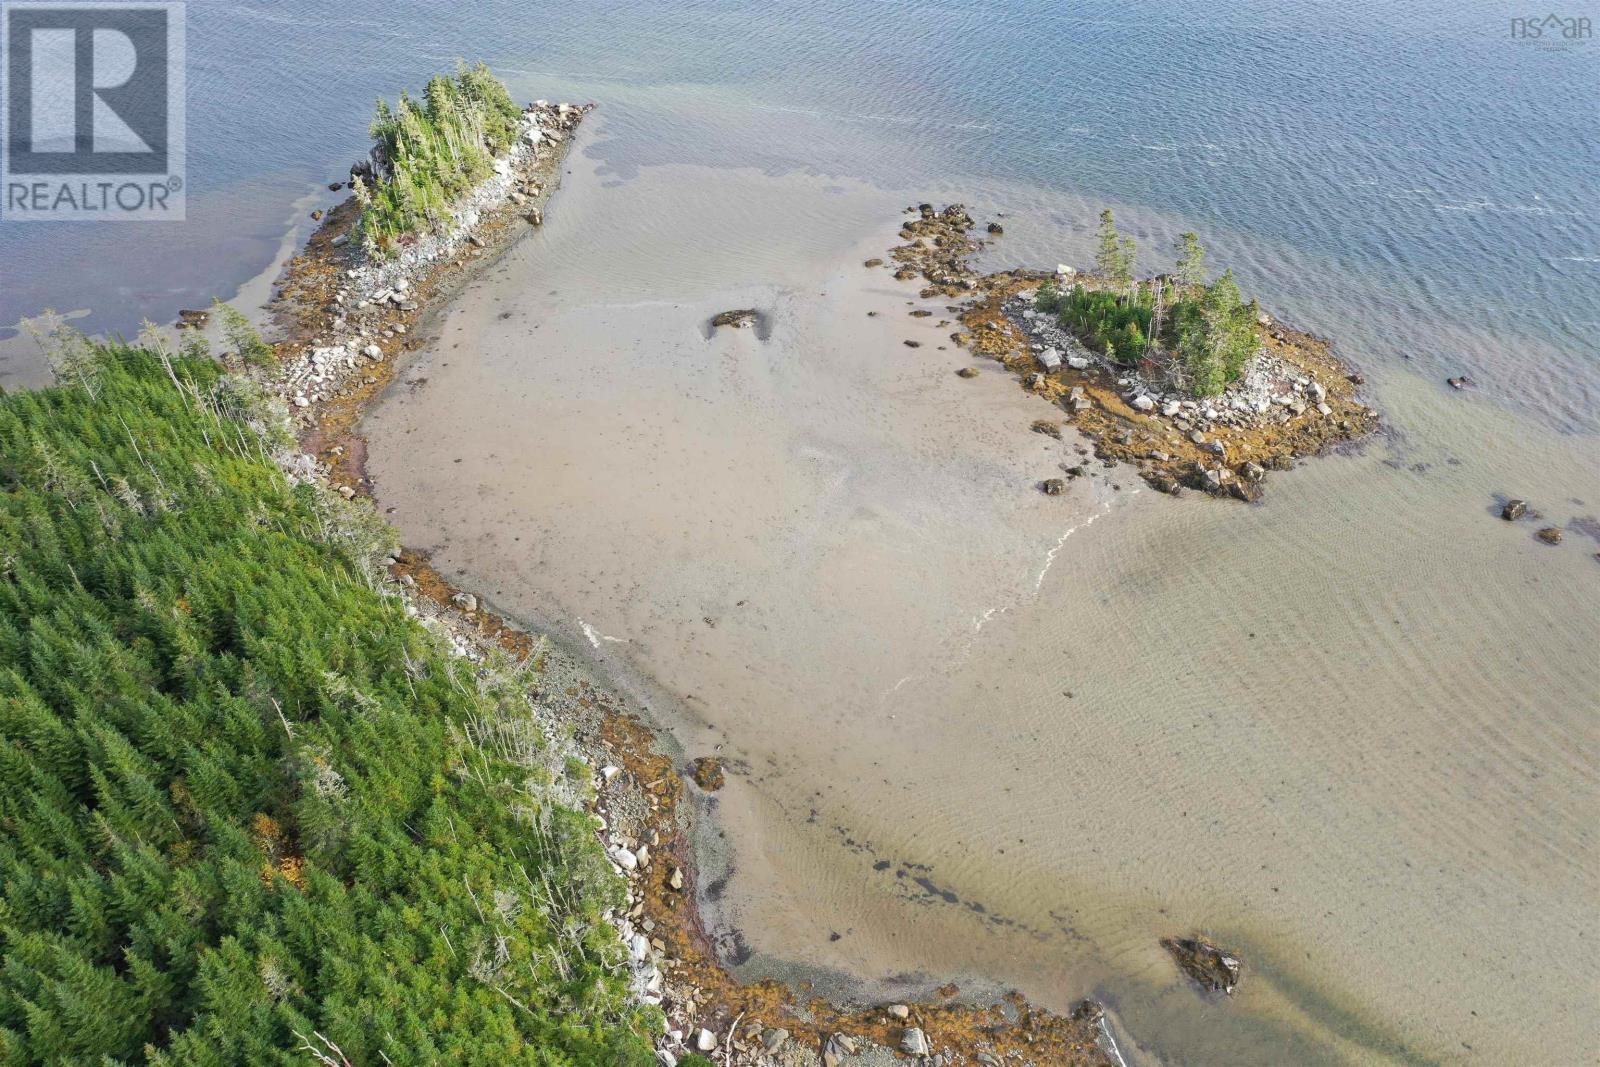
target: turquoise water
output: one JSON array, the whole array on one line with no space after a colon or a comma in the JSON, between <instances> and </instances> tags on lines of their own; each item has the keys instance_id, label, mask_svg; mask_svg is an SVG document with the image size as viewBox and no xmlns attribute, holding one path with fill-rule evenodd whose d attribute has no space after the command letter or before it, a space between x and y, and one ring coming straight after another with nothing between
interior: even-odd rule
<instances>
[{"instance_id":1,"label":"turquoise water","mask_svg":"<svg viewBox=\"0 0 1600 1067\"><path fill-rule=\"evenodd\" d=\"M1434 379L1467 372L1505 403L1573 430L1600 427L1600 363L1594 339L1600 290L1600 142L1593 129L1600 93L1600 41L1555 48L1511 38L1512 5L1497 3L1197 3L871 2L618 4L352 2L336 6L290 2L190 4L190 218L186 224L0 227L0 323L50 307L89 310L88 328L126 330L233 287L270 263L297 203L358 157L371 99L417 83L458 56L482 57L509 76L520 95L592 97L606 107L608 137L594 149L619 178L660 163L704 162L865 178L918 194L948 178L977 178L1036 191L1063 236L1083 233L1098 203L1119 206L1132 229L1164 248L1174 228L1191 226L1271 302L1376 363L1406 360ZM1063 212L1055 194L1083 199L1085 212Z\"/></svg>"}]
</instances>

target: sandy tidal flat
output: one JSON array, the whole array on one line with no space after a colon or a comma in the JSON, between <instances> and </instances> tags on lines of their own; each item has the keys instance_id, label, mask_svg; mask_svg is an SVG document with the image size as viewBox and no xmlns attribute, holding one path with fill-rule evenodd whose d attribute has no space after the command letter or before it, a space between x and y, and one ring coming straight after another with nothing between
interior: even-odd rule
<instances>
[{"instance_id":1,"label":"sandy tidal flat","mask_svg":"<svg viewBox=\"0 0 1600 1067\"><path fill-rule=\"evenodd\" d=\"M1507 490L1575 516L1600 508L1588 443L1483 407L1467 409L1398 374L1373 383L1379 407L1403 432L1278 478L1266 507L1159 498L1128 471L1102 469L1051 499L1033 486L1082 461L1078 443L1029 432L1048 410L995 368L965 381L944 308L861 263L891 244L905 196L807 178L672 166L607 183L578 158L546 223L461 298L368 424L378 497L409 541L501 610L547 628L633 686L690 756L718 751L734 771L710 811L702 858L718 891L704 903L731 956L750 972L800 975L862 995L957 980L1015 988L1056 1009L1088 994L1105 998L1141 1056L1187 1062L1512 1062L1534 1034L1557 1062L1582 1062L1600 1043L1591 1009L1600 979L1589 951L1600 898L1596 784L1600 569L1581 540L1558 552L1492 517L1493 493ZM1157 938L1206 930L1245 955L1248 978L1228 1004L1206 1003L1181 981ZM705 330L719 310L761 308L771 332Z\"/></svg>"}]
</instances>

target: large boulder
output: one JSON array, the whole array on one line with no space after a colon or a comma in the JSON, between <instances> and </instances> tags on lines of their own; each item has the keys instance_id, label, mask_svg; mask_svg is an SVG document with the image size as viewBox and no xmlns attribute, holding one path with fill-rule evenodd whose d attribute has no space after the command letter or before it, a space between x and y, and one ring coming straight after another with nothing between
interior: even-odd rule
<instances>
[{"instance_id":1,"label":"large boulder","mask_svg":"<svg viewBox=\"0 0 1600 1067\"><path fill-rule=\"evenodd\" d=\"M917 1027L910 1027L903 1032L901 1040L901 1050L908 1055L915 1056L928 1056L931 1052L931 1046L923 1030Z\"/></svg>"},{"instance_id":2,"label":"large boulder","mask_svg":"<svg viewBox=\"0 0 1600 1067\"><path fill-rule=\"evenodd\" d=\"M716 328L727 327L741 329L755 325L759 319L759 312L755 309L737 309L720 313L711 320L711 327Z\"/></svg>"}]
</instances>

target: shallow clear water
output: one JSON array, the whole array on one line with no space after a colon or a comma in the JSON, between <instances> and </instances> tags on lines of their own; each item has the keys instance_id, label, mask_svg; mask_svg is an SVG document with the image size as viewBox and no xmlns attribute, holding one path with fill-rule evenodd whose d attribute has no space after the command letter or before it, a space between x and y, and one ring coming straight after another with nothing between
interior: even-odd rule
<instances>
[{"instance_id":1,"label":"shallow clear water","mask_svg":"<svg viewBox=\"0 0 1600 1067\"><path fill-rule=\"evenodd\" d=\"M465 298L422 365L429 384L398 393L372 425L380 490L406 535L499 604L581 642L653 697L691 750L718 745L743 764L718 813L733 871L715 919L744 933L753 972L992 980L1062 1008L1086 993L1107 998L1139 1047L1171 1062L1443 1061L1583 1063L1596 1057L1594 931L1599 918L1600 566L1584 520L1600 512L1600 208L1596 195L1600 41L1557 51L1511 40L1508 11L1492 3L1388 5L917 3L316 4L191 4L191 222L182 227L0 228L0 323L50 305L112 330L226 293L272 262L287 226L356 155L371 97L415 84L459 55L489 60L522 95L602 104L546 228ZM1103 204L1156 252L1189 227L1274 311L1337 342L1367 376L1389 432L1367 449L1276 479L1263 509L1159 499L1116 471L1053 502L1024 491L1068 456L1026 427L1041 411L1000 376L954 380L955 352L903 349L905 291L856 266L887 243L903 204L952 197L1008 219L994 262L1082 262ZM1155 937L1205 927L1245 952L1253 980L1227 1005L1207 1005L1177 980ZM775 312L773 340L702 338L703 314L751 302ZM1570 534L1553 550L1493 517L1495 494L1526 496ZM0 383L37 380L37 362L18 344L0 358ZM1463 372L1481 384L1456 395L1441 380Z\"/></svg>"},{"instance_id":2,"label":"shallow clear water","mask_svg":"<svg viewBox=\"0 0 1600 1067\"><path fill-rule=\"evenodd\" d=\"M805 977L834 992L894 999L956 977L968 990L1011 986L1058 1010L1089 994L1112 1005L1130 1048L1169 1063L1512 1062L1536 1039L1572 1063L1594 1048L1594 963L1582 950L1600 887L1595 841L1600 567L1582 536L1554 551L1494 515L1495 494L1514 484L1561 524L1592 513L1594 441L1387 373L1375 391L1398 433L1275 479L1260 509L1150 494L1127 469L1103 471L1058 501L1032 487L1078 459L1076 447L1029 431L1049 410L1000 372L965 381L938 320L907 317L917 289L860 266L892 241L898 201L866 184L670 165L608 184L602 162L578 160L544 226L459 301L367 427L378 499L438 566L506 612L544 625L627 681L691 754L719 751L736 771L715 804L704 855L711 931L749 974ZM1252 976L1228 1005L1207 1004L1180 980L1156 939L1202 928L1246 954ZM703 332L715 311L749 305L770 315L772 336ZM953 189L986 217L998 206L972 187Z\"/></svg>"}]
</instances>

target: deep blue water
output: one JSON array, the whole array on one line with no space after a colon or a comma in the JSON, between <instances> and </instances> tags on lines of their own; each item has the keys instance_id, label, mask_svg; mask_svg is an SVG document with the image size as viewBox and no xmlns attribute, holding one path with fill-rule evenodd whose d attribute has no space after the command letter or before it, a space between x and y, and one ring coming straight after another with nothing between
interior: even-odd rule
<instances>
[{"instance_id":1,"label":"deep blue water","mask_svg":"<svg viewBox=\"0 0 1600 1067\"><path fill-rule=\"evenodd\" d=\"M589 3L229 2L189 3L190 214L186 224L0 226L0 323L50 307L89 309L88 328L124 330L229 289L270 262L297 199L337 176L359 152L372 98L414 85L459 57L483 58L507 75L520 96L592 97L605 107L607 136L593 149L617 175L670 161L801 169L920 190L954 177L1038 190L1037 209L1069 232L1085 232L1093 216L1061 205L1109 202L1159 247L1176 227L1193 226L1268 302L1344 339L1369 363L1414 358L1425 375L1471 372L1493 393L1565 428L1592 431L1599 425L1600 165L1600 41L1555 48L1511 38L1512 5L1482 0L1403 3L1093 2L1062 4L1032 0Z\"/></svg>"}]
</instances>

